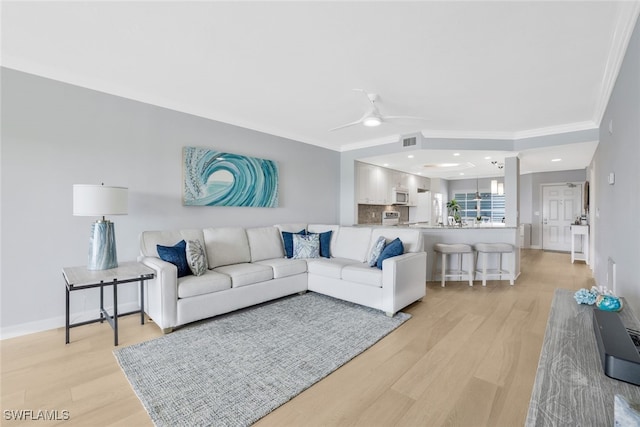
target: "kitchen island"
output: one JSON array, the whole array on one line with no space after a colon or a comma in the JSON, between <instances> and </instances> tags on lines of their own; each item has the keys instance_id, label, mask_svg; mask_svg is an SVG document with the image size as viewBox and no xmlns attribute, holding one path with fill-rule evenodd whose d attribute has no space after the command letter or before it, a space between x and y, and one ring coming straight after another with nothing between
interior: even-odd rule
<instances>
[{"instance_id":1,"label":"kitchen island","mask_svg":"<svg viewBox=\"0 0 640 427\"><path fill-rule=\"evenodd\" d=\"M507 270L514 271L516 279L520 273L520 250L519 231L517 227L507 227L502 224L495 225L487 224L481 224L469 226L433 226L417 223L419 224L400 224L395 227L421 228L424 242L424 249L427 254L426 276L428 281L432 280L432 273L436 258L433 246L437 243L462 243L472 245L479 243L508 243L514 246L514 256L505 255L505 262L510 265L504 264ZM492 254L489 258L487 265L488 269L497 269L499 256ZM475 266L470 265L470 257L465 257L463 269L475 270ZM384 227L379 224L359 224L359 226ZM453 255L450 262L457 263L457 255Z\"/></svg>"}]
</instances>

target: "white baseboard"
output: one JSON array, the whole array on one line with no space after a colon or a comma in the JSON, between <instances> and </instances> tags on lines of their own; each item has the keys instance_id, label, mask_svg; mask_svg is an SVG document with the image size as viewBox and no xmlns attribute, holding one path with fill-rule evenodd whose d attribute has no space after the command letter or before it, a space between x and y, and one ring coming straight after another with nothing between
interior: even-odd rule
<instances>
[{"instance_id":1,"label":"white baseboard","mask_svg":"<svg viewBox=\"0 0 640 427\"><path fill-rule=\"evenodd\" d=\"M63 315L37 321L24 323L12 326L4 327L0 328L0 340L2 340L44 331L64 327L65 325L65 316ZM100 316L97 309L80 312L70 313L70 323L77 323L94 319ZM140 306L135 302L118 304L119 310L122 313L138 310ZM105 307L109 313L113 313L112 307Z\"/></svg>"},{"instance_id":2,"label":"white baseboard","mask_svg":"<svg viewBox=\"0 0 640 427\"><path fill-rule=\"evenodd\" d=\"M540 250L542 249L541 246L537 245L532 245L527 249L536 249Z\"/></svg>"}]
</instances>

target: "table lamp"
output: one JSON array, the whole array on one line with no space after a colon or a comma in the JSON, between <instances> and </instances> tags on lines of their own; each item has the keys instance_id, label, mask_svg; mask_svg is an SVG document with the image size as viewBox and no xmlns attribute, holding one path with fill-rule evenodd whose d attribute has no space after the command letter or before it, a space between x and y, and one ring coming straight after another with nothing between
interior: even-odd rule
<instances>
[{"instance_id":1,"label":"table lamp","mask_svg":"<svg viewBox=\"0 0 640 427\"><path fill-rule=\"evenodd\" d=\"M73 216L97 216L102 218L97 220L92 226L88 257L87 270L104 270L118 267L114 225L111 221L105 219L105 215L126 215L128 208L128 189L123 187L117 187L101 185L93 185L73 184Z\"/></svg>"}]
</instances>

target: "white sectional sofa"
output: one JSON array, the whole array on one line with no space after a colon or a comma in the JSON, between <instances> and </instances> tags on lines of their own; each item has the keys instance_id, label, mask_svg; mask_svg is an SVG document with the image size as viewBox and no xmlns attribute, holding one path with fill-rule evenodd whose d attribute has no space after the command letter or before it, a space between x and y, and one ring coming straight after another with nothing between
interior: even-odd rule
<instances>
[{"instance_id":1,"label":"white sectional sofa","mask_svg":"<svg viewBox=\"0 0 640 427\"><path fill-rule=\"evenodd\" d=\"M185 324L285 296L309 290L381 310L392 316L401 309L425 296L426 260L421 233L417 230L394 228L347 227L334 225L308 224L289 224L269 227L243 228L213 228L172 231L145 231L140 236L140 261L155 271L155 278L146 282L145 311L165 333ZM208 269L201 276L189 275L178 278L176 265L159 258L157 245L172 246L182 240L200 242L206 254ZM331 232L331 258L286 259L282 231L297 233L302 230L312 233ZM381 270L365 262L373 246L381 235L388 241L399 238L404 245L404 254L383 260Z\"/></svg>"}]
</instances>

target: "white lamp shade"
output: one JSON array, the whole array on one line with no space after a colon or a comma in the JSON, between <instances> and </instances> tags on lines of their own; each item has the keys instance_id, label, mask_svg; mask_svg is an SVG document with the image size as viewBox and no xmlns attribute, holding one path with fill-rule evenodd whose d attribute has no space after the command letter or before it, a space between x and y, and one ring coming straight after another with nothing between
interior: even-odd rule
<instances>
[{"instance_id":1,"label":"white lamp shade","mask_svg":"<svg viewBox=\"0 0 640 427\"><path fill-rule=\"evenodd\" d=\"M128 212L128 189L124 187L118 187L99 185L93 185L75 184L73 187L73 216L95 216L118 215L126 215Z\"/></svg>"}]
</instances>

